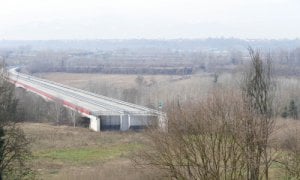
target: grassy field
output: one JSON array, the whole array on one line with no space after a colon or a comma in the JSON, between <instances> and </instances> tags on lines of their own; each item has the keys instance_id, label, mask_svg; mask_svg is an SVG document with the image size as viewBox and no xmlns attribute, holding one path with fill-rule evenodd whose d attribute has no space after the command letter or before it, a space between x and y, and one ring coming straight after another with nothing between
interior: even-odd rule
<instances>
[{"instance_id":1,"label":"grassy field","mask_svg":"<svg viewBox=\"0 0 300 180\"><path fill-rule=\"evenodd\" d=\"M130 158L140 149L144 147L143 143L145 140L142 133L130 132L125 133L117 132L105 132L97 133L85 128L76 128L64 126L55 126L50 124L34 123L22 123L21 126L26 134L32 141L32 150L33 154L32 167L37 172L38 178L43 179L156 179L158 173L152 170L139 169L135 168Z\"/></svg>"},{"instance_id":2,"label":"grassy field","mask_svg":"<svg viewBox=\"0 0 300 180\"><path fill-rule=\"evenodd\" d=\"M146 169L136 168L131 160L135 153L147 146L144 145L147 140L145 136L142 132L105 132L97 133L85 128L75 128L67 126L58 126L42 123L30 123L26 122L20 124L26 135L32 142L32 146L33 157L31 163L32 167L37 173L38 179L88 179L130 179L134 180L141 179L163 179L162 173L154 169ZM288 133L300 126L300 122L292 120L278 120L273 137L281 142L279 144L283 143L288 140ZM282 171L274 163L270 171L272 179L280 179L284 176Z\"/></svg>"}]
</instances>

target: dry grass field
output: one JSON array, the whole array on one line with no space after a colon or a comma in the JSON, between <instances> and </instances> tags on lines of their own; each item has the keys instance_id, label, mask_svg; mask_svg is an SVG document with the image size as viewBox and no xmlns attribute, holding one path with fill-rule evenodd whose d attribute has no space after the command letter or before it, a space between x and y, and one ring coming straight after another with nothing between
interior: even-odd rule
<instances>
[{"instance_id":1,"label":"dry grass field","mask_svg":"<svg viewBox=\"0 0 300 180\"><path fill-rule=\"evenodd\" d=\"M79 88L87 87L88 86L90 82L109 83L116 87L125 88L129 88L135 86L135 80L137 76L137 75L112 74L102 74L76 73L37 73L39 74L35 74L35 76L47 79L53 81ZM146 81L154 80L159 83L164 83L169 81L180 77L180 76L173 75L175 76L167 75L146 75L142 77L144 77Z\"/></svg>"},{"instance_id":2,"label":"dry grass field","mask_svg":"<svg viewBox=\"0 0 300 180\"><path fill-rule=\"evenodd\" d=\"M140 102L134 102L142 105L146 105L150 103L155 104L162 101L165 102L180 98L183 100L189 99L193 99L205 96L210 89L214 86L224 86L231 85L233 81L236 81L236 77L232 74L225 73L218 76L218 85L214 81L214 74L205 73L188 76L157 75L143 75L145 83L151 84L154 80L155 84L150 86L143 86L140 96L145 99ZM130 75L116 74L112 75L108 74L98 74L64 73L42 73L34 75L36 76L67 85L86 90L98 93L102 95L108 96L119 99L122 99L122 92L127 89L134 88L139 89L139 88L136 82L137 75Z\"/></svg>"},{"instance_id":3,"label":"dry grass field","mask_svg":"<svg viewBox=\"0 0 300 180\"><path fill-rule=\"evenodd\" d=\"M33 141L32 146L33 158L31 163L34 170L36 170L38 179L79 179L77 180L95 179L157 179L158 173L152 170L138 169L134 167L131 158L139 149L144 148L143 142L145 139L142 133L132 132L128 132L124 133L120 132L105 132L97 133L85 128L76 128L65 126L55 126L50 124L38 123L23 123L20 124L26 135Z\"/></svg>"},{"instance_id":4,"label":"dry grass field","mask_svg":"<svg viewBox=\"0 0 300 180\"><path fill-rule=\"evenodd\" d=\"M146 148L145 143L148 140L142 132L105 132L97 133L85 128L75 128L67 126L58 126L42 123L30 123L26 122L20 124L26 135L32 141L31 148L32 146L33 157L31 163L33 168L37 173L37 179L54 179L75 180L73 179L83 180L106 179L110 180L119 179L137 180L142 179L164 179L162 173L154 169L143 169L135 167L131 159L141 148ZM289 133L293 132L297 129L300 129L300 122L293 120L288 120L278 119L273 138L276 139L279 146L290 140ZM271 175L272 179L280 179L285 176L282 171L275 166L271 170Z\"/></svg>"}]
</instances>

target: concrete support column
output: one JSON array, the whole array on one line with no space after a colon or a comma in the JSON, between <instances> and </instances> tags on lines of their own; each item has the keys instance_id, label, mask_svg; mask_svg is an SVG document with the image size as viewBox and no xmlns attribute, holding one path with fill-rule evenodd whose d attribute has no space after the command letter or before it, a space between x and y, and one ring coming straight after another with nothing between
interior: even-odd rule
<instances>
[{"instance_id":1,"label":"concrete support column","mask_svg":"<svg viewBox=\"0 0 300 180\"><path fill-rule=\"evenodd\" d=\"M120 129L122 132L124 128L123 125L123 115L120 115Z\"/></svg>"},{"instance_id":2,"label":"concrete support column","mask_svg":"<svg viewBox=\"0 0 300 180\"><path fill-rule=\"evenodd\" d=\"M120 130L123 131L127 131L129 128L129 116L124 115L120 115Z\"/></svg>"},{"instance_id":3,"label":"concrete support column","mask_svg":"<svg viewBox=\"0 0 300 180\"><path fill-rule=\"evenodd\" d=\"M128 129L130 129L131 123L130 115L128 113Z\"/></svg>"},{"instance_id":4,"label":"concrete support column","mask_svg":"<svg viewBox=\"0 0 300 180\"><path fill-rule=\"evenodd\" d=\"M164 114L160 114L158 117L158 125L159 129L165 132L169 131L168 130L167 124L168 124L166 115Z\"/></svg>"},{"instance_id":5,"label":"concrete support column","mask_svg":"<svg viewBox=\"0 0 300 180\"><path fill-rule=\"evenodd\" d=\"M92 116L88 117L90 118L90 129L94 130L95 131L100 132L100 118L96 116Z\"/></svg>"}]
</instances>

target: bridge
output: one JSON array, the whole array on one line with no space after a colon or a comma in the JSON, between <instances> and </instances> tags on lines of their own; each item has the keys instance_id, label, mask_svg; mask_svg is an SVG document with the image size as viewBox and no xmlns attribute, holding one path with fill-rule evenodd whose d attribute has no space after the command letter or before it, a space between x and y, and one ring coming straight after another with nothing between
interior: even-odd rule
<instances>
[{"instance_id":1,"label":"bridge","mask_svg":"<svg viewBox=\"0 0 300 180\"><path fill-rule=\"evenodd\" d=\"M11 68L9 71L9 79L16 87L20 87L32 92L49 100L57 102L70 109L79 113L84 117L89 118L90 121L89 128L95 131L99 131L107 129L108 127L124 131L134 128L139 128L144 127L150 124L154 124L163 130L166 129L166 117L165 113L142 106L107 97L61 84L43 79L18 72L18 68Z\"/></svg>"}]
</instances>

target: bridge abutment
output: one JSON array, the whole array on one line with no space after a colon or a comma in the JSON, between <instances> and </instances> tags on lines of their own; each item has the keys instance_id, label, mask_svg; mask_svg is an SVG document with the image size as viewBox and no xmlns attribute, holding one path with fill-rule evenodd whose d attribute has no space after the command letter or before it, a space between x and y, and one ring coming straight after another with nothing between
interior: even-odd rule
<instances>
[{"instance_id":1,"label":"bridge abutment","mask_svg":"<svg viewBox=\"0 0 300 180\"><path fill-rule=\"evenodd\" d=\"M130 115L120 115L120 126L121 124L120 129L121 131L125 131L129 130L130 126Z\"/></svg>"},{"instance_id":2,"label":"bridge abutment","mask_svg":"<svg viewBox=\"0 0 300 180\"><path fill-rule=\"evenodd\" d=\"M90 129L94 130L95 131L99 132L101 127L100 126L100 118L96 116L92 116L88 117L90 118Z\"/></svg>"}]
</instances>

